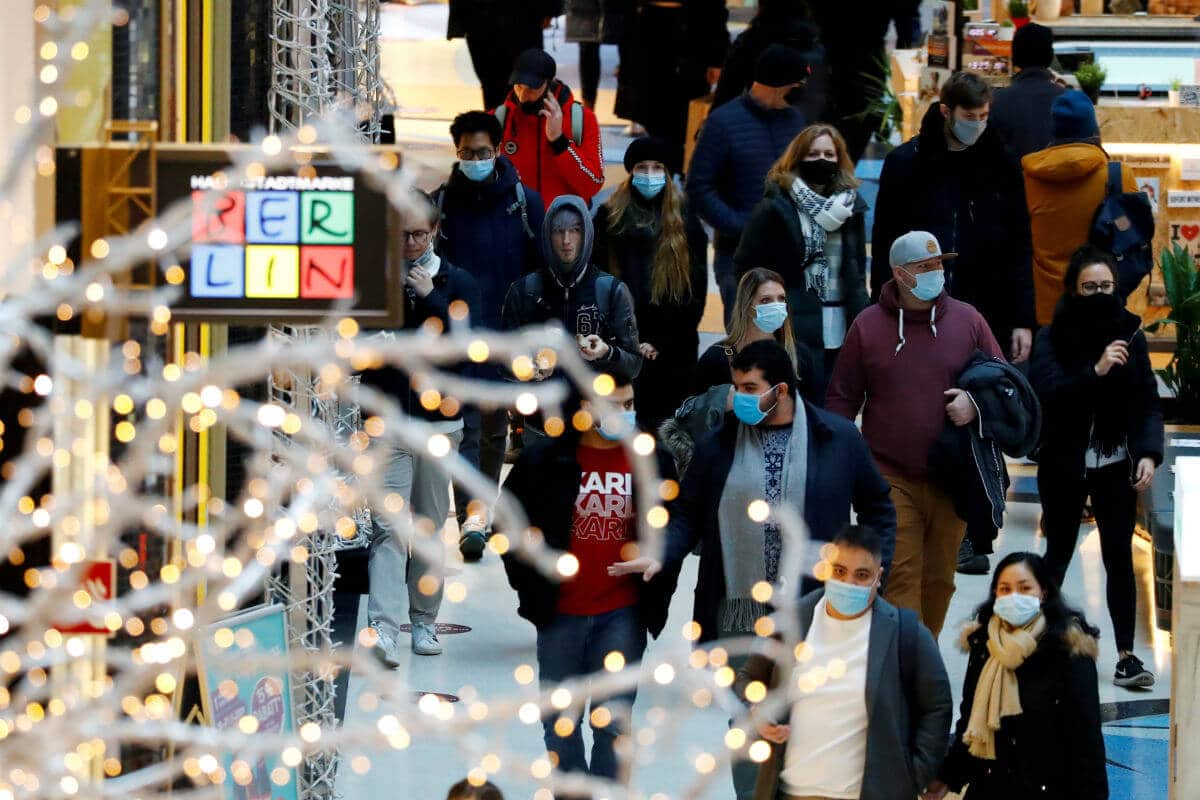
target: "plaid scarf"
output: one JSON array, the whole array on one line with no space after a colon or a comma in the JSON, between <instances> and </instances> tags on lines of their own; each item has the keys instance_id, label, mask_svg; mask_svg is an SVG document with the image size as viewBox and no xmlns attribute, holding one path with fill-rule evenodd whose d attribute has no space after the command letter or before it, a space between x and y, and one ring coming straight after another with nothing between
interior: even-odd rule
<instances>
[{"instance_id":1,"label":"plaid scarf","mask_svg":"<svg viewBox=\"0 0 1200 800\"><path fill-rule=\"evenodd\" d=\"M827 233L839 230L852 215L856 197L855 190L846 190L826 197L809 188L801 178L795 177L791 190L791 196L797 207L804 238L807 263L805 268L806 288L815 292L822 301L826 301L828 272L829 268L826 256Z\"/></svg>"}]
</instances>

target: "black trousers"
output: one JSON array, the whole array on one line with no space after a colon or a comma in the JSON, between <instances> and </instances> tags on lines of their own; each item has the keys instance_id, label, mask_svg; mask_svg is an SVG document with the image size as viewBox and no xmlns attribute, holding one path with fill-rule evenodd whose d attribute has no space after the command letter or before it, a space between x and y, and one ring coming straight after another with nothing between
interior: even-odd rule
<instances>
[{"instance_id":1,"label":"black trousers","mask_svg":"<svg viewBox=\"0 0 1200 800\"><path fill-rule=\"evenodd\" d=\"M1119 651L1133 650L1136 607L1136 590L1132 559L1132 539L1136 518L1137 495L1132 485L1129 463L1123 460L1118 463L1097 469L1088 469L1085 474L1068 474L1060 468L1039 466L1038 485L1043 511L1042 528L1047 541L1046 561L1061 587L1076 546L1082 511L1086 498L1090 495L1100 537L1102 559L1107 577L1107 603L1114 631L1115 643Z\"/></svg>"},{"instance_id":2,"label":"black trousers","mask_svg":"<svg viewBox=\"0 0 1200 800\"><path fill-rule=\"evenodd\" d=\"M472 405L463 410L464 436L459 452L461 456L476 466L483 475L491 479L498 487L506 450L509 422L508 410L504 408L482 411ZM467 518L471 495L456 484L453 486L456 515L460 528ZM494 503L495 497L479 498L490 506Z\"/></svg>"},{"instance_id":3,"label":"black trousers","mask_svg":"<svg viewBox=\"0 0 1200 800\"><path fill-rule=\"evenodd\" d=\"M579 51L582 99L585 106L594 107L597 97L601 71L600 42L578 42Z\"/></svg>"}]
</instances>

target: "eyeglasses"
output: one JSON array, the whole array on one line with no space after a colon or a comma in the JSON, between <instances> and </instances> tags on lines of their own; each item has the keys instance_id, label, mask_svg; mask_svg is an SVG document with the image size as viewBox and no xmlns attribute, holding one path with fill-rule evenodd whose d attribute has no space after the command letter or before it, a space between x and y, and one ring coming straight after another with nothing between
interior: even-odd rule
<instances>
[{"instance_id":1,"label":"eyeglasses","mask_svg":"<svg viewBox=\"0 0 1200 800\"><path fill-rule=\"evenodd\" d=\"M422 245L428 242L431 232L427 230L420 230L416 231L399 231L402 241L410 241L418 245Z\"/></svg>"},{"instance_id":2,"label":"eyeglasses","mask_svg":"<svg viewBox=\"0 0 1200 800\"><path fill-rule=\"evenodd\" d=\"M491 148L486 148L472 149L464 148L457 151L457 157L463 161L488 160L496 157L496 151Z\"/></svg>"},{"instance_id":3,"label":"eyeglasses","mask_svg":"<svg viewBox=\"0 0 1200 800\"><path fill-rule=\"evenodd\" d=\"M1092 282L1088 281L1081 284L1081 294L1087 296L1095 295L1098 292L1105 294L1113 294L1115 287L1115 281Z\"/></svg>"}]
</instances>

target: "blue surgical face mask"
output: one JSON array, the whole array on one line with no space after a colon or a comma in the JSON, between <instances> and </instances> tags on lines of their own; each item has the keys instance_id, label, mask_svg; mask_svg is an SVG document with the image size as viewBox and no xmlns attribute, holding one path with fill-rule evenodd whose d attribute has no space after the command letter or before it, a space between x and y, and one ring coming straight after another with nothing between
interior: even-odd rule
<instances>
[{"instance_id":1,"label":"blue surgical face mask","mask_svg":"<svg viewBox=\"0 0 1200 800\"><path fill-rule=\"evenodd\" d=\"M775 386L760 395L736 392L733 399L733 410L736 417L745 424L755 426L762 422L774 408L777 402L772 404L770 408L765 411L761 410L760 405L761 399L774 392Z\"/></svg>"},{"instance_id":2,"label":"blue surgical face mask","mask_svg":"<svg viewBox=\"0 0 1200 800\"><path fill-rule=\"evenodd\" d=\"M1014 627L1021 627L1027 624L1037 616L1041 609L1041 598L1033 595L1013 593L996 598L993 607L994 613L1006 622Z\"/></svg>"},{"instance_id":3,"label":"blue surgical face mask","mask_svg":"<svg viewBox=\"0 0 1200 800\"><path fill-rule=\"evenodd\" d=\"M840 581L830 578L825 581L824 595L826 600L839 614L849 617L857 617L867 610L871 602L873 586L862 586Z\"/></svg>"},{"instance_id":4,"label":"blue surgical face mask","mask_svg":"<svg viewBox=\"0 0 1200 800\"><path fill-rule=\"evenodd\" d=\"M906 270L902 270L917 283L909 289L915 298L924 302L934 301L944 290L945 277L944 270L940 269L920 274L914 275Z\"/></svg>"},{"instance_id":5,"label":"blue surgical face mask","mask_svg":"<svg viewBox=\"0 0 1200 800\"><path fill-rule=\"evenodd\" d=\"M755 325L767 333L774 333L783 325L787 318L788 311L786 302L771 302L755 306Z\"/></svg>"},{"instance_id":6,"label":"blue surgical face mask","mask_svg":"<svg viewBox=\"0 0 1200 800\"><path fill-rule=\"evenodd\" d=\"M492 158L493 159L459 161L459 170L470 180L476 182L481 182L488 179L494 173L496 160Z\"/></svg>"},{"instance_id":7,"label":"blue surgical face mask","mask_svg":"<svg viewBox=\"0 0 1200 800\"><path fill-rule=\"evenodd\" d=\"M952 124L951 129L954 136L958 141L967 146L973 145L977 142L984 132L987 126L987 120L968 120L955 118Z\"/></svg>"},{"instance_id":8,"label":"blue surgical face mask","mask_svg":"<svg viewBox=\"0 0 1200 800\"><path fill-rule=\"evenodd\" d=\"M634 174L632 178L632 186L646 199L653 199L666 187L667 179L665 175Z\"/></svg>"},{"instance_id":9,"label":"blue surgical face mask","mask_svg":"<svg viewBox=\"0 0 1200 800\"><path fill-rule=\"evenodd\" d=\"M630 433L636 430L636 410L628 409L604 417L597 429L602 437L610 441L619 441L626 433Z\"/></svg>"}]
</instances>

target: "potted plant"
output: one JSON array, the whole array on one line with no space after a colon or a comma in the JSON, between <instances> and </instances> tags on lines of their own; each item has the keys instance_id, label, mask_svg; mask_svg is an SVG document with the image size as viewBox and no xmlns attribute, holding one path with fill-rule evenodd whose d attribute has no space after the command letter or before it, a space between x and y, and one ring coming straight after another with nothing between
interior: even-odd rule
<instances>
[{"instance_id":1,"label":"potted plant","mask_svg":"<svg viewBox=\"0 0 1200 800\"><path fill-rule=\"evenodd\" d=\"M1092 100L1093 104L1098 104L1101 90L1107 76L1107 70L1099 63L1083 64L1073 75L1078 82L1081 90Z\"/></svg>"},{"instance_id":2,"label":"potted plant","mask_svg":"<svg viewBox=\"0 0 1200 800\"><path fill-rule=\"evenodd\" d=\"M1029 7L1026 0L1009 0L1008 5L1009 15L1014 26L1018 29L1029 23Z\"/></svg>"},{"instance_id":3,"label":"potted plant","mask_svg":"<svg viewBox=\"0 0 1200 800\"><path fill-rule=\"evenodd\" d=\"M1051 21L1058 20L1061 16L1063 0L1038 0L1035 10L1036 18L1042 21Z\"/></svg>"},{"instance_id":4,"label":"potted plant","mask_svg":"<svg viewBox=\"0 0 1200 800\"><path fill-rule=\"evenodd\" d=\"M868 144L868 149L871 154L882 158L901 141L904 117L903 109L892 85L890 60L880 57L876 62L883 74L864 72L860 73L860 77L867 89L868 96L873 98L868 107L849 118L858 121L866 120L878 125L873 132L872 140Z\"/></svg>"},{"instance_id":5,"label":"potted plant","mask_svg":"<svg viewBox=\"0 0 1200 800\"><path fill-rule=\"evenodd\" d=\"M1170 415L1177 420L1192 422L1200 420L1200 280L1194 257L1184 246L1176 244L1169 250L1164 250L1159 259L1167 300L1171 310L1168 317L1149 323L1145 329L1148 333L1156 333L1164 326L1173 324L1175 332L1175 352L1167 366L1157 371L1166 386L1174 395L1174 412Z\"/></svg>"},{"instance_id":6,"label":"potted plant","mask_svg":"<svg viewBox=\"0 0 1200 800\"><path fill-rule=\"evenodd\" d=\"M1170 83L1168 91L1168 105L1171 107L1179 107L1180 103L1180 87L1183 79L1174 76Z\"/></svg>"}]
</instances>

